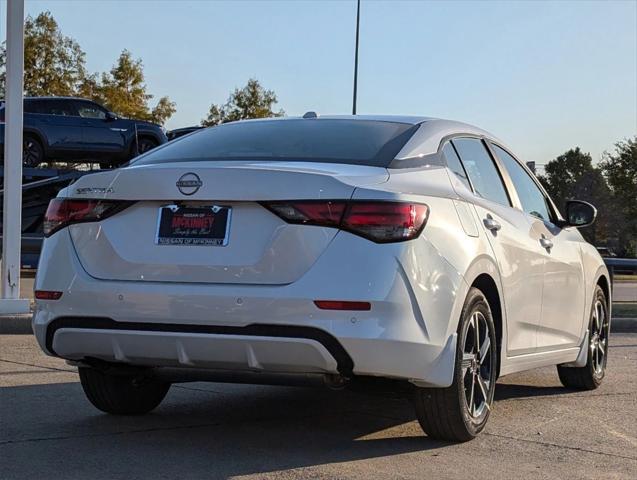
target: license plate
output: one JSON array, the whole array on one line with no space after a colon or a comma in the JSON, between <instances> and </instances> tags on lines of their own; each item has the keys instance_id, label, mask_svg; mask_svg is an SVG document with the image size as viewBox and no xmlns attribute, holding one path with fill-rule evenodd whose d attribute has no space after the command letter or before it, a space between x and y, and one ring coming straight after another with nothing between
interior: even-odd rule
<instances>
[{"instance_id":1,"label":"license plate","mask_svg":"<svg viewBox=\"0 0 637 480\"><path fill-rule=\"evenodd\" d=\"M156 240L157 245L188 245L211 246L224 246L228 244L228 238L231 212L231 208L219 206L193 207L185 207L174 205L160 207Z\"/></svg>"}]
</instances>

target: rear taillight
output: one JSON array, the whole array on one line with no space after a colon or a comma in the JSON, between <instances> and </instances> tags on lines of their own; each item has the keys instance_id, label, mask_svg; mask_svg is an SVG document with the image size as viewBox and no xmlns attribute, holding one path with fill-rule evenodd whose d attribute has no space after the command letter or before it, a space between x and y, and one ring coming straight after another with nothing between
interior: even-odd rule
<instances>
[{"instance_id":1,"label":"rear taillight","mask_svg":"<svg viewBox=\"0 0 637 480\"><path fill-rule=\"evenodd\" d=\"M429 211L427 205L414 203L374 201L290 201L266 203L262 204L267 208L288 223L336 227L350 232L378 243L384 243L404 241L413 239L419 236L426 223Z\"/></svg>"},{"instance_id":2,"label":"rear taillight","mask_svg":"<svg viewBox=\"0 0 637 480\"><path fill-rule=\"evenodd\" d=\"M263 205L280 217L289 223L317 225L324 226L339 226L346 206L346 202L336 201L327 201L323 202L309 201L301 201L297 202L273 203Z\"/></svg>"},{"instance_id":3,"label":"rear taillight","mask_svg":"<svg viewBox=\"0 0 637 480\"><path fill-rule=\"evenodd\" d=\"M86 222L94 222L102 220L130 206L133 202L91 199L56 198L51 200L46 211L44 221L44 235L47 237L60 229L72 224Z\"/></svg>"}]
</instances>

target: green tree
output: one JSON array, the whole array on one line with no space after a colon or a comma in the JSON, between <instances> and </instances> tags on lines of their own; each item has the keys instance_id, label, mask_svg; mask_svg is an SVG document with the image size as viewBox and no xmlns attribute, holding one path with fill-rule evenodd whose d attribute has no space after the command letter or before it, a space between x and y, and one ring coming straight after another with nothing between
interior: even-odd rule
<instances>
[{"instance_id":1,"label":"green tree","mask_svg":"<svg viewBox=\"0 0 637 480\"><path fill-rule=\"evenodd\" d=\"M236 88L229 97L226 103L222 105L212 104L209 110L207 118L201 121L203 126L212 126L232 121L257 118L279 117L284 115L284 110L273 111L273 107L277 104L277 97L273 90L267 90L262 87L257 79L249 79L247 85L242 88Z\"/></svg>"},{"instance_id":2,"label":"green tree","mask_svg":"<svg viewBox=\"0 0 637 480\"><path fill-rule=\"evenodd\" d=\"M91 99L103 105L105 102L103 96L103 92L101 83L99 75L95 73L85 76L85 77L80 84L77 91L77 96L84 98Z\"/></svg>"},{"instance_id":3,"label":"green tree","mask_svg":"<svg viewBox=\"0 0 637 480\"><path fill-rule=\"evenodd\" d=\"M99 102L112 111L125 117L152 121L162 124L176 111L175 104L167 97L160 98L156 106L151 109L148 102L154 97L147 93L143 69L142 59L134 59L129 50L123 50L116 63L109 72L103 73L100 80L96 75L86 77L77 90L81 95Z\"/></svg>"},{"instance_id":4,"label":"green tree","mask_svg":"<svg viewBox=\"0 0 637 480\"><path fill-rule=\"evenodd\" d=\"M539 177L542 182L561 212L565 212L565 205L567 200L575 199L582 200L592 203L598 210L598 219L591 227L581 229L583 236L591 243L596 246L606 244L608 239L609 226L617 221L617 216L610 206L609 200L610 192L601 170L593 165L591 155L583 152L577 147L568 151L547 163L545 167L545 174Z\"/></svg>"},{"instance_id":5,"label":"green tree","mask_svg":"<svg viewBox=\"0 0 637 480\"><path fill-rule=\"evenodd\" d=\"M99 74L89 74L85 67L85 54L75 40L62 34L56 21L48 10L34 18L29 15L25 21L24 93L30 96L78 96L94 100L122 116L164 124L175 111L175 104L167 97L161 97L153 108L149 104L153 96L147 93L141 59L134 59L129 51L124 50L110 72ZM6 77L6 47L4 41L0 46L0 98L4 97Z\"/></svg>"},{"instance_id":6,"label":"green tree","mask_svg":"<svg viewBox=\"0 0 637 480\"><path fill-rule=\"evenodd\" d=\"M40 13L36 18L28 16L25 22L24 49L24 91L26 95L33 96L56 95L73 95L86 75L85 62L85 54L75 40L62 34L56 21L49 11ZM6 74L6 45L4 41L0 46L0 98L4 97Z\"/></svg>"},{"instance_id":7,"label":"green tree","mask_svg":"<svg viewBox=\"0 0 637 480\"><path fill-rule=\"evenodd\" d=\"M163 125L176 111L176 106L175 102L170 101L169 97L164 96L159 99L157 104L150 113L150 120L155 123Z\"/></svg>"},{"instance_id":8,"label":"green tree","mask_svg":"<svg viewBox=\"0 0 637 480\"><path fill-rule=\"evenodd\" d=\"M612 199L613 209L618 212L623 221L614 225L613 232L617 239L617 253L621 256L637 257L637 135L633 138L615 143L615 151L611 153L605 152L600 165L612 192Z\"/></svg>"}]
</instances>

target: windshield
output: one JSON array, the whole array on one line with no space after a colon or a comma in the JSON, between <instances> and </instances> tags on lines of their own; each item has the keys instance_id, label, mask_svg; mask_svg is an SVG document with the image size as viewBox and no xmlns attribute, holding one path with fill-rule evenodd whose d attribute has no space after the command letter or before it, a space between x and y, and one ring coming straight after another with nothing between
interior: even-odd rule
<instances>
[{"instance_id":1,"label":"windshield","mask_svg":"<svg viewBox=\"0 0 637 480\"><path fill-rule=\"evenodd\" d=\"M387 167L418 127L404 123L345 119L287 119L282 120L236 122L206 129L168 144L136 160L133 164L138 165L187 161L234 160L292 161L342 163Z\"/></svg>"}]
</instances>

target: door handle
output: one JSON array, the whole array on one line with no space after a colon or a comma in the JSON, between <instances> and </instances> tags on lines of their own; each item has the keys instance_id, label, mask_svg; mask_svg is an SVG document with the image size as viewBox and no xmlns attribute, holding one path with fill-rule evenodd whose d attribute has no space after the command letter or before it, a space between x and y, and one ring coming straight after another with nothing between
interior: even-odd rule
<instances>
[{"instance_id":1,"label":"door handle","mask_svg":"<svg viewBox=\"0 0 637 480\"><path fill-rule=\"evenodd\" d=\"M553 242L549 239L543 236L542 236L539 241L542 247L548 250L553 247Z\"/></svg>"},{"instance_id":2,"label":"door handle","mask_svg":"<svg viewBox=\"0 0 637 480\"><path fill-rule=\"evenodd\" d=\"M487 215L487 216L483 221L484 224L487 229L493 232L497 231L501 229L501 225L494 219L489 215Z\"/></svg>"}]
</instances>

